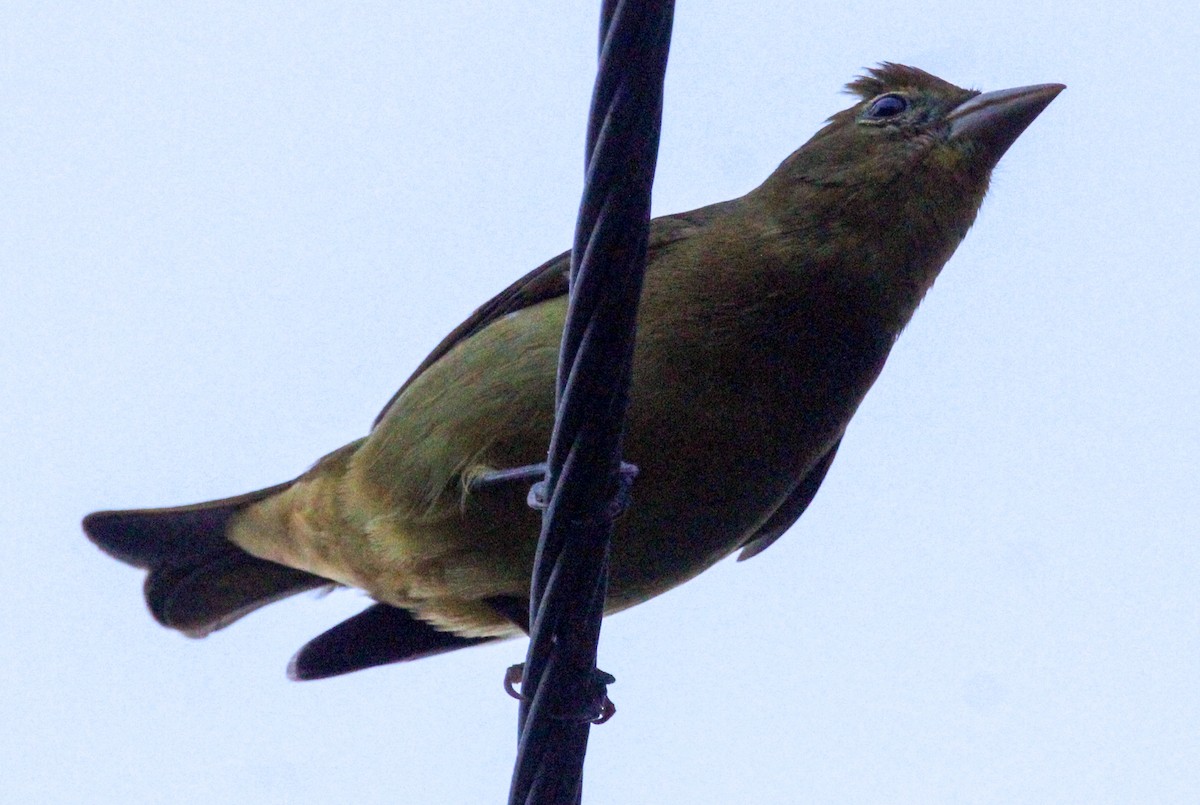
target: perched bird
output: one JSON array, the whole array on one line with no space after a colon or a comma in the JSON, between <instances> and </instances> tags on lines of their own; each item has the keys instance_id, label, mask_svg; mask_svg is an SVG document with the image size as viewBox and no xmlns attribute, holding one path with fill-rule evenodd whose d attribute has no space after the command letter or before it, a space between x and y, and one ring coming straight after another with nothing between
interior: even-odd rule
<instances>
[{"instance_id":1,"label":"perched bird","mask_svg":"<svg viewBox=\"0 0 1200 805\"><path fill-rule=\"evenodd\" d=\"M977 215L992 170L1007 149L1064 87L1048 83L980 95L908 66L886 63L847 85L858 102L836 115L757 188L737 199L653 220L633 365L624 457L639 468L631 505L615 526L607 612L621 611L683 583L737 549L745 559L772 545L806 509L829 469L848 424L884 364L892 345ZM541 516L525 503L532 473L512 470L544 462L553 416L556 362L566 309L568 253L537 267L484 305L437 346L385 407L368 435L327 455L296 480L237 497L181 507L93 513L83 521L86 534L111 556L148 571L144 594L158 622L199 638L258 608L304 590L332 584L361 588L379 602L302 647L289 668L294 678L320 678L517 634L526 625L531 569Z\"/></svg>"}]
</instances>

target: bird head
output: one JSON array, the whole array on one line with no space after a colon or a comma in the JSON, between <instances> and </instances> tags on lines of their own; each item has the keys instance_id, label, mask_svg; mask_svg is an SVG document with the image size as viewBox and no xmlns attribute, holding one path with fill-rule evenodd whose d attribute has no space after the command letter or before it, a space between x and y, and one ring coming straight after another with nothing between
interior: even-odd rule
<instances>
[{"instance_id":1,"label":"bird head","mask_svg":"<svg viewBox=\"0 0 1200 805\"><path fill-rule=\"evenodd\" d=\"M887 281L900 280L918 300L972 225L988 186L992 170L1012 143L1064 87L1060 84L1044 84L986 93L964 89L914 67L885 63L850 82L846 89L860 101L831 117L819 132L786 159L757 191L780 228L820 242L832 260L839 253L862 254L864 270L885 272Z\"/></svg>"},{"instance_id":2,"label":"bird head","mask_svg":"<svg viewBox=\"0 0 1200 805\"><path fill-rule=\"evenodd\" d=\"M855 105L832 116L822 130L780 166L788 179L820 186L855 188L862 185L883 186L921 170L950 178L981 200L992 169L1018 136L1063 89L1061 84L1044 84L986 93L962 88L919 69L886 62L848 84L845 91L861 99Z\"/></svg>"},{"instance_id":3,"label":"bird head","mask_svg":"<svg viewBox=\"0 0 1200 805\"><path fill-rule=\"evenodd\" d=\"M783 163L752 196L763 204L778 231L792 233L808 264L823 265L847 281L873 290L871 306L896 312L886 327L897 333L972 225L988 186L993 168L1019 135L1064 88L1061 84L1044 84L986 93L964 89L914 67L885 63L851 82L846 90L859 99L855 105L832 116L823 128Z\"/></svg>"}]
</instances>

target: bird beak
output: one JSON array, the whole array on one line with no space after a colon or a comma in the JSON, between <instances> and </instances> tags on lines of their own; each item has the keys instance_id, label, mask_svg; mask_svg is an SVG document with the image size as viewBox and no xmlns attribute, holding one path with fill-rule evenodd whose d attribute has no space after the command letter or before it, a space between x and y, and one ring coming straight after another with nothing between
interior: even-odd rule
<instances>
[{"instance_id":1,"label":"bird beak","mask_svg":"<svg viewBox=\"0 0 1200 805\"><path fill-rule=\"evenodd\" d=\"M949 125L948 140L970 143L985 154L993 167L1017 138L1066 86L1061 84L1051 83L1001 90L982 94L969 99L949 113L946 119Z\"/></svg>"}]
</instances>

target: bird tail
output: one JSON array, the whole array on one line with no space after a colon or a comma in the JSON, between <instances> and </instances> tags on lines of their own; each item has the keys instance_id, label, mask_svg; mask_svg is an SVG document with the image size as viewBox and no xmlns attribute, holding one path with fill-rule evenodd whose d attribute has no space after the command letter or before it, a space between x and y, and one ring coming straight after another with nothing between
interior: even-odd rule
<instances>
[{"instance_id":1,"label":"bird tail","mask_svg":"<svg viewBox=\"0 0 1200 805\"><path fill-rule=\"evenodd\" d=\"M258 608L300 592L333 584L327 579L252 556L226 539L226 529L233 516L247 507L286 489L291 482L231 498L171 508L94 512L83 519L83 528L88 537L108 554L126 563L149 571L143 589L151 614L163 625L200 638L227 625Z\"/></svg>"}]
</instances>

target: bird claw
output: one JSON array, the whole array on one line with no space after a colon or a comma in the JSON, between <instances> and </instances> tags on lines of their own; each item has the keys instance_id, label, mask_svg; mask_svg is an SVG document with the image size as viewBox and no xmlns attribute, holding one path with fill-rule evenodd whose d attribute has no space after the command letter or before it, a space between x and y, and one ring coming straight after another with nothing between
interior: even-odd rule
<instances>
[{"instance_id":1,"label":"bird claw","mask_svg":"<svg viewBox=\"0 0 1200 805\"><path fill-rule=\"evenodd\" d=\"M613 497L608 503L608 513L611 518L615 519L625 512L632 501L632 489L633 483L639 473L639 468L634 464L621 460L618 472L618 487Z\"/></svg>"},{"instance_id":2,"label":"bird claw","mask_svg":"<svg viewBox=\"0 0 1200 805\"><path fill-rule=\"evenodd\" d=\"M616 712L616 707L607 694L607 685L615 683L615 676L598 669L593 669L593 692L599 695L593 697L593 703L597 699L603 698L591 708L590 712L560 713L554 715L558 719L585 722L597 725L607 722ZM528 698L516 687L523 682L525 663L517 663L506 669L503 684L505 690L512 698L525 702Z\"/></svg>"},{"instance_id":3,"label":"bird claw","mask_svg":"<svg viewBox=\"0 0 1200 805\"><path fill-rule=\"evenodd\" d=\"M511 697L520 701L525 701L525 696L515 688L523 681L525 663L520 663L509 666L506 670L503 682L504 689Z\"/></svg>"}]
</instances>

